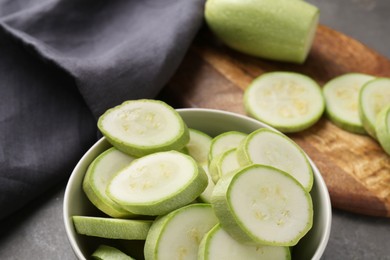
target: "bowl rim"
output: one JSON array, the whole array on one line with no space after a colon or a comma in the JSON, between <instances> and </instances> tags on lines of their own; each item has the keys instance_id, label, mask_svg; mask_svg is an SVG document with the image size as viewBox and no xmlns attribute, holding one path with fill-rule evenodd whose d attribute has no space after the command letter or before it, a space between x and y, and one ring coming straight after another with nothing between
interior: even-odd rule
<instances>
[{"instance_id":1,"label":"bowl rim","mask_svg":"<svg viewBox=\"0 0 390 260\"><path fill-rule=\"evenodd\" d=\"M84 154L78 161L69 178L66 187L63 202L63 219L65 227L66 235L75 255L80 259L85 259L75 239L76 233L74 229L72 221L70 217L68 206L70 201L71 188L73 183L77 178L77 174L80 170L84 161L94 153L95 149L103 143L107 141L105 137L102 137L94 143ZM330 237L332 218L332 207L329 192L325 182L319 170L309 156L304 152L313 170L313 174L315 175L315 180L321 191L323 203L322 204L325 223L323 222L325 233L321 235L321 239L312 259L319 260L323 254L327 246ZM233 117L251 121L254 123L281 133L281 132L270 126L260 121L247 116L232 112L223 110L206 108L181 108L175 110L181 113L189 113L193 112L210 113Z\"/></svg>"}]
</instances>

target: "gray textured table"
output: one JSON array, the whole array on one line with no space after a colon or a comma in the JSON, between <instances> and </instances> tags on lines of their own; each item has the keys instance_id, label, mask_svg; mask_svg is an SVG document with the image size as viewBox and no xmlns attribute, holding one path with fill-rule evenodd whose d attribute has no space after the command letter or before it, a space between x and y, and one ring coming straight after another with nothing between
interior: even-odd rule
<instances>
[{"instance_id":1,"label":"gray textured table","mask_svg":"<svg viewBox=\"0 0 390 260\"><path fill-rule=\"evenodd\" d=\"M76 259L65 234L62 216L62 203L66 183L64 182L25 208L1 223L0 232L0 259ZM356 39L390 59L390 0L308 0L319 7L321 12L321 23L350 36ZM333 216L332 229L329 244L322 259L390 259L390 219L369 217L348 213L334 209Z\"/></svg>"}]
</instances>

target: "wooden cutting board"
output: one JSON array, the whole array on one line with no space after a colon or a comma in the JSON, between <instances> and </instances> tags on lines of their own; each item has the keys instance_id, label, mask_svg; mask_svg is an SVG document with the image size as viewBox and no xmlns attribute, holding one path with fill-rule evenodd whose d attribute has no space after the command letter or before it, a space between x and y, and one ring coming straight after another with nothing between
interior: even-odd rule
<instances>
[{"instance_id":1,"label":"wooden cutting board","mask_svg":"<svg viewBox=\"0 0 390 260\"><path fill-rule=\"evenodd\" d=\"M293 71L303 73L315 79L321 86L333 77L350 72L359 72L373 75L390 77L390 61L357 41L332 29L319 25L312 49L305 64L300 65L269 61L241 54L224 46L205 27L201 30L175 75L163 91L162 95L168 102L177 107L195 107L219 109L244 114L243 99L243 91L254 78L265 72L274 71ZM367 136L354 134L340 129L323 116L321 120L311 128L299 133L288 135L300 145L316 164L323 176L329 190L333 207L367 215L390 217L390 158L381 148L376 141Z\"/></svg>"}]
</instances>

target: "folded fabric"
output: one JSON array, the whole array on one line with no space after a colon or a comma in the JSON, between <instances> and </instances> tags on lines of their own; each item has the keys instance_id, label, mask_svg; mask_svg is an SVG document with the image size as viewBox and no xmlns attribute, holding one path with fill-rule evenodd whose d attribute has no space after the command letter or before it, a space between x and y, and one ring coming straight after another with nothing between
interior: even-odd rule
<instances>
[{"instance_id":1,"label":"folded fabric","mask_svg":"<svg viewBox=\"0 0 390 260\"><path fill-rule=\"evenodd\" d=\"M176 70L203 21L204 0L148 0L138 1L64 0L46 1L36 0L14 1L0 0L0 215L0 219L10 214L69 176L73 168L82 155L97 139L96 119L107 109L129 99L154 98Z\"/></svg>"}]
</instances>

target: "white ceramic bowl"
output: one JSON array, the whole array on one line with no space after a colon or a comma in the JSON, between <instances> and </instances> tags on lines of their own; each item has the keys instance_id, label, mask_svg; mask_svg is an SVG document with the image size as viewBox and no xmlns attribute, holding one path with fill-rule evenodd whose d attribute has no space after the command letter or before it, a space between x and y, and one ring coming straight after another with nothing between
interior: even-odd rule
<instances>
[{"instance_id":1,"label":"white ceramic bowl","mask_svg":"<svg viewBox=\"0 0 390 260\"><path fill-rule=\"evenodd\" d=\"M87 259L101 241L90 237L78 235L75 231L71 218L74 215L99 215L98 210L89 202L82 189L82 180L89 164L101 153L111 146L105 138L101 138L96 144L92 146L79 162L72 173L66 188L63 207L63 214L65 227L69 241L76 255L80 259ZM324 181L319 171L312 161L309 159L314 172L314 182L311 194L314 206L314 215L313 226L306 236L300 240L293 250L293 259L320 259L328 243L331 227L331 205L328 191ZM203 131L211 136L215 136L223 132L234 130L249 133L259 128L271 128L265 124L253 119L233 113L218 110L204 109L178 109L180 114L189 127Z\"/></svg>"}]
</instances>

